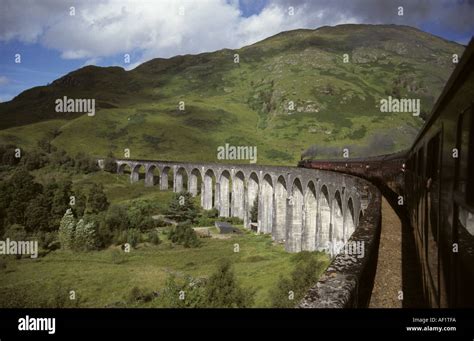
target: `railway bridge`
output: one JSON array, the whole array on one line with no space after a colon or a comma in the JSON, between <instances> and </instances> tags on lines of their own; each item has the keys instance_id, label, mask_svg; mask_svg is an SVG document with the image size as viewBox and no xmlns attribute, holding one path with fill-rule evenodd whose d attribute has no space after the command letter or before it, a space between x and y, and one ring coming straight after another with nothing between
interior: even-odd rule
<instances>
[{"instance_id":1,"label":"railway bridge","mask_svg":"<svg viewBox=\"0 0 474 341\"><path fill-rule=\"evenodd\" d=\"M251 212L253 205L258 205L258 218L256 224L259 233L270 234L276 242L284 243L287 251L291 252L325 250L334 257L350 238L363 216L372 195L369 189L370 184L366 181L350 175L295 167L210 163L175 162L167 161L120 159L116 161L118 174L123 174L126 169L130 174L131 183L143 180L145 186L156 186L161 190L171 189L175 192L187 191L194 196L200 196L201 205L205 210L216 208L220 217L236 217L242 219L246 227L251 228Z\"/></svg>"},{"instance_id":2,"label":"railway bridge","mask_svg":"<svg viewBox=\"0 0 474 341\"><path fill-rule=\"evenodd\" d=\"M302 302L294 302L301 307L321 308L365 307L369 304L376 271L381 223L381 193L369 180L350 174L319 169L295 167L267 166L263 165L166 161L138 159L116 159L118 174L129 173L131 183L142 181L145 186L156 186L160 190L186 191L199 198L203 209L217 209L220 217L239 217L247 228L257 225L257 232L271 235L274 242L284 244L287 252L314 251L326 251L333 261ZM257 222L252 222L251 211L255 204L258 209ZM104 159L99 159L99 166L104 167Z\"/></svg>"}]
</instances>

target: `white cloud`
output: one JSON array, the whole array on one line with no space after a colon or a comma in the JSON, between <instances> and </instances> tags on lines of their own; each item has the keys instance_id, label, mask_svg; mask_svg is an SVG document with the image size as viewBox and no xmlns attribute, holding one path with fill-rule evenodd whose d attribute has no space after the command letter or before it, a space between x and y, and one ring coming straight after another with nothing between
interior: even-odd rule
<instances>
[{"instance_id":1,"label":"white cloud","mask_svg":"<svg viewBox=\"0 0 474 341\"><path fill-rule=\"evenodd\" d=\"M0 86L2 86L8 84L10 82L8 78L4 76L0 76Z\"/></svg>"},{"instance_id":2,"label":"white cloud","mask_svg":"<svg viewBox=\"0 0 474 341\"><path fill-rule=\"evenodd\" d=\"M74 4L65 2L58 6L56 1L33 2L28 10L19 4L26 4L21 0L8 1L6 14L0 14L0 20L15 17L16 19L0 24L0 40L16 39L26 42L38 42L45 47L59 50L63 59L87 59L95 62L98 58L139 51L142 60L158 57L169 57L174 55L217 50L223 48L235 48L252 43L284 30L300 27L301 23L297 16L292 17L281 7L269 5L260 14L245 18L241 16L237 1L211 0L187 0L183 1L167 0L154 1L110 0L80 2L76 6L76 16L69 16L69 7ZM184 9L184 15L180 15L181 5Z\"/></svg>"},{"instance_id":3,"label":"white cloud","mask_svg":"<svg viewBox=\"0 0 474 341\"><path fill-rule=\"evenodd\" d=\"M32 1L22 0L2 0L2 10L0 14L0 42L14 39L26 42L37 42L48 48L59 50L63 59L87 59L89 63L94 63L101 58L127 53L140 56L140 60L131 60L131 65L156 57L168 57L179 54L196 53L224 48L238 48L255 42L282 31L299 28L316 28L323 25L335 25L341 23L382 22L386 23L401 20L391 6L379 4L379 1L369 0L342 1L338 0L271 0L260 13L247 18L242 16L236 0L87 0L79 1L65 0L61 1L53 0ZM421 1L407 4L407 17L412 25L417 19L426 18L427 13L434 17L434 10ZM465 27L469 27L465 19L472 11L472 7L464 5L458 10L447 13L441 2L432 6L444 15L440 18L457 16ZM294 7L295 13L292 17L288 12L289 5ZM69 15L71 6L75 7L75 16ZM184 9L184 15L180 15L181 5ZM399 1L387 0L392 5Z\"/></svg>"}]
</instances>

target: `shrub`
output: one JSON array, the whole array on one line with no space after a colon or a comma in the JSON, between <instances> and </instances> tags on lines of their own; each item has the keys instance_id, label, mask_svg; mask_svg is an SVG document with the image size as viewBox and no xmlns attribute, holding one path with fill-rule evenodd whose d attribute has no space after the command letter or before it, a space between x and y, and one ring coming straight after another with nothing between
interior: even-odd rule
<instances>
[{"instance_id":1,"label":"shrub","mask_svg":"<svg viewBox=\"0 0 474 341\"><path fill-rule=\"evenodd\" d=\"M206 284L205 291L205 306L213 308L248 308L253 304L255 292L249 289L243 289L237 282L233 269L232 264L228 259L224 259L219 264L216 272L211 275Z\"/></svg>"},{"instance_id":2,"label":"shrub","mask_svg":"<svg viewBox=\"0 0 474 341\"><path fill-rule=\"evenodd\" d=\"M159 239L159 234L157 230L151 230L150 232L149 230L147 237L149 242L155 245L159 245L161 242L160 237Z\"/></svg>"},{"instance_id":3,"label":"shrub","mask_svg":"<svg viewBox=\"0 0 474 341\"><path fill-rule=\"evenodd\" d=\"M129 243L134 249L138 244L140 241L141 243L141 234L139 230L137 229L129 229L127 232L127 243Z\"/></svg>"},{"instance_id":4,"label":"shrub","mask_svg":"<svg viewBox=\"0 0 474 341\"><path fill-rule=\"evenodd\" d=\"M316 284L321 274L326 267L326 264L318 258L318 253L305 251L295 255L292 259L296 264L289 278L281 277L280 278L275 289L270 292L272 306L282 308L294 307L304 296L311 287ZM290 299L289 292L293 292L293 299Z\"/></svg>"},{"instance_id":5,"label":"shrub","mask_svg":"<svg viewBox=\"0 0 474 341\"><path fill-rule=\"evenodd\" d=\"M172 308L199 308L204 306L205 299L204 295L205 285L205 281L188 276L181 279L175 278L177 277L173 275L167 278L165 286L160 295L159 299L163 307Z\"/></svg>"},{"instance_id":6,"label":"shrub","mask_svg":"<svg viewBox=\"0 0 474 341\"><path fill-rule=\"evenodd\" d=\"M97 213L108 210L109 203L102 184L98 184L94 183L89 192L87 204L89 212L93 213Z\"/></svg>"},{"instance_id":7,"label":"shrub","mask_svg":"<svg viewBox=\"0 0 474 341\"><path fill-rule=\"evenodd\" d=\"M200 246L200 242L197 235L191 226L189 222L185 222L177 225L174 229L170 230L169 237L173 243L180 244L187 248Z\"/></svg>"}]
</instances>

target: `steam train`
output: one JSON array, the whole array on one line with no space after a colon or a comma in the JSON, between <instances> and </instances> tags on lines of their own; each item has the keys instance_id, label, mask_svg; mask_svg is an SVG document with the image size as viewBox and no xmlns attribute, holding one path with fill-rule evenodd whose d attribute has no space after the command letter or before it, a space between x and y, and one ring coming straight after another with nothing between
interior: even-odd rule
<instances>
[{"instance_id":1,"label":"steam train","mask_svg":"<svg viewBox=\"0 0 474 341\"><path fill-rule=\"evenodd\" d=\"M468 46L434 107L431 115L418 135L407 155L405 175L405 193L410 223L414 230L417 251L422 270L424 298L430 307L474 307L474 104L474 38Z\"/></svg>"},{"instance_id":2,"label":"steam train","mask_svg":"<svg viewBox=\"0 0 474 341\"><path fill-rule=\"evenodd\" d=\"M472 39L436 103L431 114L409 150L393 154L366 158L339 160L301 160L297 166L342 172L366 178L382 189L389 189L391 193L403 196L408 217L415 239L417 258L420 263L424 303L431 307L467 307L474 308L474 64L474 39Z\"/></svg>"}]
</instances>

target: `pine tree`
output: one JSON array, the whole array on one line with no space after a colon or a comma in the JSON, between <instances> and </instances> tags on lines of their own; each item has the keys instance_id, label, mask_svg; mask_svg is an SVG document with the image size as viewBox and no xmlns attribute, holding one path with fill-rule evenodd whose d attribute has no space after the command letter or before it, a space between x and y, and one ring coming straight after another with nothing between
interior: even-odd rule
<instances>
[{"instance_id":1,"label":"pine tree","mask_svg":"<svg viewBox=\"0 0 474 341\"><path fill-rule=\"evenodd\" d=\"M73 249L74 245L74 240L75 228L76 222L73 214L71 209L68 209L61 220L59 229L58 233L58 237L62 248L66 250Z\"/></svg>"},{"instance_id":2,"label":"pine tree","mask_svg":"<svg viewBox=\"0 0 474 341\"><path fill-rule=\"evenodd\" d=\"M169 204L167 214L170 218L180 222L187 221L191 222L195 222L197 215L197 209L194 203L193 198L191 194L187 192L183 192L175 194Z\"/></svg>"}]
</instances>

